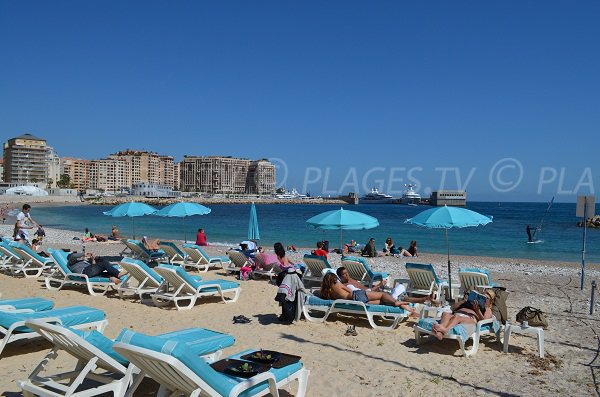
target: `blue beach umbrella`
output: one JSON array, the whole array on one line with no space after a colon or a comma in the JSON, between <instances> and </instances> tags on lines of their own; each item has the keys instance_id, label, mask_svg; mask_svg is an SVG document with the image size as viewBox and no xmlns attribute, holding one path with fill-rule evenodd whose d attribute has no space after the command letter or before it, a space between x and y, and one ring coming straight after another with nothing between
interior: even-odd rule
<instances>
[{"instance_id":1,"label":"blue beach umbrella","mask_svg":"<svg viewBox=\"0 0 600 397\"><path fill-rule=\"evenodd\" d=\"M248 230L248 234L247 236L248 240L260 240L260 236L257 217L256 208L254 202L252 202L250 210L250 216Z\"/></svg>"},{"instance_id":2,"label":"blue beach umbrella","mask_svg":"<svg viewBox=\"0 0 600 397\"><path fill-rule=\"evenodd\" d=\"M453 228L457 228L472 227L481 225L485 225L492 222L492 217L483 215L471 210L459 207L438 207L426 210L418 214L414 217L406 220L405 223L409 223L428 228L441 228L445 229L445 234L448 256L448 272L450 301L452 299L451 278L451 269L450 254L448 236L448 229Z\"/></svg>"},{"instance_id":3,"label":"blue beach umbrella","mask_svg":"<svg viewBox=\"0 0 600 397\"><path fill-rule=\"evenodd\" d=\"M374 228L380 225L377 219L369 215L360 212L341 209L335 210L325 212L312 217L306 221L312 227L323 230L340 230L340 250L342 250L343 242L343 230L365 230Z\"/></svg>"},{"instance_id":4,"label":"blue beach umbrella","mask_svg":"<svg viewBox=\"0 0 600 397\"><path fill-rule=\"evenodd\" d=\"M134 217L149 215L154 213L158 210L144 203L136 202L128 202L116 206L110 210L102 213L105 215L116 217L132 217L133 233L133 239L135 239L135 230Z\"/></svg>"},{"instance_id":5,"label":"blue beach umbrella","mask_svg":"<svg viewBox=\"0 0 600 397\"><path fill-rule=\"evenodd\" d=\"M181 217L184 231L184 243L187 239L186 237L185 226L185 217L189 216L198 215L203 215L211 213L211 209L200 204L191 202L180 202L173 204L169 205L154 213L153 215L161 216L166 217Z\"/></svg>"}]
</instances>

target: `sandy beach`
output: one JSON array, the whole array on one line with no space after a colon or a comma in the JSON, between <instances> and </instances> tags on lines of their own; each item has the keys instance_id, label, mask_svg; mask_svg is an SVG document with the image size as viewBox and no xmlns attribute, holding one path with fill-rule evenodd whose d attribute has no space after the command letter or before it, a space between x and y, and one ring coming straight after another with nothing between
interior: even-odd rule
<instances>
[{"instance_id":1,"label":"sandy beach","mask_svg":"<svg viewBox=\"0 0 600 397\"><path fill-rule=\"evenodd\" d=\"M229 333L236 338L236 344L225 351L227 355L248 348L268 348L301 356L310 373L307 396L351 396L491 395L514 396L564 395L591 396L600 394L600 361L598 357L600 342L600 298L596 299L595 315L589 316L590 281L600 279L600 265L589 264L584 291L579 290L579 264L479 257L453 256L453 279L457 281L458 267L474 265L490 269L495 281L507 288L509 316L512 321L523 306L534 306L546 312L550 325L545 334L546 359L537 358L537 341L529 335L511 335L509 353L503 353L500 344L486 339L477 354L469 358L462 357L456 341L429 342L419 346L415 344L412 319L403 322L393 331L373 330L365 319L333 315L327 323L315 323L302 320L291 325L282 325L276 320L281 311L274 299L276 288L265 279L244 281L238 303L224 304L217 299L202 298L192 310L178 312L173 309L162 309L130 300L121 300L115 292L103 297L93 297L78 289L48 291L40 280L15 278L0 273L0 291L3 299L33 296L53 299L56 308L75 304L96 307L106 312L109 324L104 334L114 338L122 328L131 328L151 335L191 327L203 327ZM0 385L3 397L21 395L15 381L26 378L51 347L41 338L31 342L19 342L8 345L0 360L3 374ZM81 242L72 239L81 235L76 232L48 229L44 250L49 247L81 250ZM406 278L405 258L382 257L369 260L374 270L386 270L395 278ZM86 252L116 257L123 248L122 243L86 243ZM442 277L446 277L446 256L422 253L419 258L410 258L413 262L432 263ZM154 381L145 379L135 396L155 396L158 386ZM219 269L200 274L205 279L220 278L235 280ZM232 324L232 317L242 314L254 320L248 324ZM357 336L344 336L348 324L356 324ZM208 247L208 253L224 255L225 247ZM0 230L3 236L11 234L13 225L3 225ZM302 252L288 254L294 262L301 263ZM340 266L339 255L329 254L332 265ZM73 361L66 355L60 366L69 367ZM296 382L286 389L287 395L295 395Z\"/></svg>"}]
</instances>

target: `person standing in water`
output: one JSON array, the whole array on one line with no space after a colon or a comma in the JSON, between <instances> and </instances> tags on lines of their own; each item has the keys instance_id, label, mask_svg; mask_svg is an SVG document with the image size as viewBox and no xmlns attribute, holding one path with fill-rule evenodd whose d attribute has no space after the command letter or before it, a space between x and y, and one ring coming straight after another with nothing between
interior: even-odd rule
<instances>
[{"instance_id":1,"label":"person standing in water","mask_svg":"<svg viewBox=\"0 0 600 397\"><path fill-rule=\"evenodd\" d=\"M527 225L526 230L528 237L528 242L532 242L533 240L531 232L532 229L531 229L530 225Z\"/></svg>"}]
</instances>

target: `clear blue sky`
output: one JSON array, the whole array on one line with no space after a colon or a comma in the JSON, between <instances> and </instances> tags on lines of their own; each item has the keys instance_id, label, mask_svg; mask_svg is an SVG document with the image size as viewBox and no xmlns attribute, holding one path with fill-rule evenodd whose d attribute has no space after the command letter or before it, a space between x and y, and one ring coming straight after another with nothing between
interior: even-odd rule
<instances>
[{"instance_id":1,"label":"clear blue sky","mask_svg":"<svg viewBox=\"0 0 600 397\"><path fill-rule=\"evenodd\" d=\"M287 167L279 170L280 183L316 194L361 191L377 186L398 196L411 176L418 181L420 191L439 188L446 171L445 188L456 188L457 169L463 184L472 175L466 186L470 200L547 201L555 194L559 201L572 201L575 194L596 193L600 188L600 45L600 1L489 2L473 1L296 1L0 1L0 132L3 140L28 132L43 138L63 156L101 158L124 148L151 150L180 159L185 155L228 155L252 158L282 159Z\"/></svg>"}]
</instances>

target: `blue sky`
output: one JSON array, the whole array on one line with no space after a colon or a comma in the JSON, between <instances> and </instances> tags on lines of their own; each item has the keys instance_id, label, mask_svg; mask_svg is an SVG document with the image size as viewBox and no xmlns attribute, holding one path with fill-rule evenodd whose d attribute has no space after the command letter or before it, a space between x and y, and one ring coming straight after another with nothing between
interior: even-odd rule
<instances>
[{"instance_id":1,"label":"blue sky","mask_svg":"<svg viewBox=\"0 0 600 397\"><path fill-rule=\"evenodd\" d=\"M279 183L315 194L333 194L376 187L400 196L406 182L416 182L421 193L440 188L466 188L470 200L517 201L547 201L555 194L558 201L572 201L577 194L595 193L600 187L599 147L600 101L599 1L522 2L278 1L84 1L0 1L0 129L3 140L28 132L43 138L62 155L97 159L124 148L151 150L180 159L185 155L228 155L252 158L271 158L279 167Z\"/></svg>"}]
</instances>

